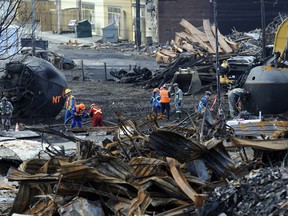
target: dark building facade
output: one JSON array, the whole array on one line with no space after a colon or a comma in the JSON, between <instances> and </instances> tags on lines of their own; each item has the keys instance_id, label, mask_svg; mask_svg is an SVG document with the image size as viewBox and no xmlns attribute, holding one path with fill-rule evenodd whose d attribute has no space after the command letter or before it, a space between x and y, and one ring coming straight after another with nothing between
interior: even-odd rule
<instances>
[{"instance_id":1,"label":"dark building facade","mask_svg":"<svg viewBox=\"0 0 288 216\"><path fill-rule=\"evenodd\" d=\"M229 34L234 27L238 31L250 31L257 28L261 28L262 24L261 23L261 0L217 0L218 10L218 23L220 31L225 34ZM265 26L272 22L275 17L280 13L288 13L288 0L264 0L265 12Z\"/></svg>"},{"instance_id":2,"label":"dark building facade","mask_svg":"<svg viewBox=\"0 0 288 216\"><path fill-rule=\"evenodd\" d=\"M159 43L163 44L170 40L175 38L175 32L183 31L183 27L179 24L183 18L185 19L197 27L202 26L203 19L211 19L213 15L211 12L212 10L212 6L209 0L158 0L158 25Z\"/></svg>"},{"instance_id":3,"label":"dark building facade","mask_svg":"<svg viewBox=\"0 0 288 216\"><path fill-rule=\"evenodd\" d=\"M158 5L155 0L157 10L158 20L158 34L159 42L163 44L175 38L175 32L181 31L185 30L180 26L181 18L185 19L197 27L202 27L203 19L210 19L212 24L214 20L214 9L213 5L214 0L210 1L211 0L158 0ZM225 35L231 33L231 31L234 27L237 31L250 31L257 28L261 28L261 0L217 0L217 12L219 30ZM288 0L265 0L265 17L266 25L270 23L279 13L288 13Z\"/></svg>"}]
</instances>

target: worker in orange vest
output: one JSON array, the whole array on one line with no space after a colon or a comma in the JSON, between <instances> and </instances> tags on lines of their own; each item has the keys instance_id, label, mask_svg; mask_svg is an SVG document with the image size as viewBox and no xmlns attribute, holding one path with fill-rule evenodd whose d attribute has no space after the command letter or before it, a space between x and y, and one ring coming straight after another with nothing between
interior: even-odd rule
<instances>
[{"instance_id":1,"label":"worker in orange vest","mask_svg":"<svg viewBox=\"0 0 288 216\"><path fill-rule=\"evenodd\" d=\"M101 108L100 108L93 103L90 106L89 114L91 118L92 116L92 127L101 126L99 127L103 126L103 123L102 112Z\"/></svg>"},{"instance_id":2,"label":"worker in orange vest","mask_svg":"<svg viewBox=\"0 0 288 216\"><path fill-rule=\"evenodd\" d=\"M168 92L168 87L166 84L162 87L164 88L161 88L160 93L161 112L162 115L166 114L166 117L168 121L170 118L170 99L171 95L169 91Z\"/></svg>"}]
</instances>

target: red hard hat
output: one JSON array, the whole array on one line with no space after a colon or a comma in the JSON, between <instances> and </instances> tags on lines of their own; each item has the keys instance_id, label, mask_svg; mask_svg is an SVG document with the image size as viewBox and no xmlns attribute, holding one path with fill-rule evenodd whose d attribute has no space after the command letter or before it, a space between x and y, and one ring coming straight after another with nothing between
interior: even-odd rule
<instances>
[{"instance_id":1,"label":"red hard hat","mask_svg":"<svg viewBox=\"0 0 288 216\"><path fill-rule=\"evenodd\" d=\"M79 107L81 110L85 110L85 106L82 102L80 105L79 103Z\"/></svg>"}]
</instances>

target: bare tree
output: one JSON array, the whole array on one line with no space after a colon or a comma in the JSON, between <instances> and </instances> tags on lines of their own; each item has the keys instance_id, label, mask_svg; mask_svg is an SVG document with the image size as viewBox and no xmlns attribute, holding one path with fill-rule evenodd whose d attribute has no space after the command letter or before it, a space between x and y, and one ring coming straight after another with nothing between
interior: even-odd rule
<instances>
[{"instance_id":1,"label":"bare tree","mask_svg":"<svg viewBox=\"0 0 288 216\"><path fill-rule=\"evenodd\" d=\"M11 58L21 50L20 40L23 36L28 34L30 36L32 32L31 21L32 14L32 10L23 9L25 1L21 0L0 0L0 60L5 60Z\"/></svg>"}]
</instances>

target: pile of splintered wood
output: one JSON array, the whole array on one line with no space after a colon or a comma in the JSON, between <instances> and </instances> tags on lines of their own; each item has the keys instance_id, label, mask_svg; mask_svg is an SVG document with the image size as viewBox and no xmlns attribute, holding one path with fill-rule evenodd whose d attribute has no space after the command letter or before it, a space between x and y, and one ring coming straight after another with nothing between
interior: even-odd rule
<instances>
[{"instance_id":1,"label":"pile of splintered wood","mask_svg":"<svg viewBox=\"0 0 288 216\"><path fill-rule=\"evenodd\" d=\"M162 49L156 53L156 63L170 63L178 55L176 54L181 52L186 51L200 55L211 54L216 54L216 40L215 38L216 34L216 30L215 25L211 25L208 19L203 19L203 28L204 32L200 30L184 19L179 24L184 27L185 30L181 32L176 32L175 37L175 41L171 43L172 45L171 49ZM234 52L237 47L237 43L230 41L220 33L218 28L218 49L219 53L224 54L229 54Z\"/></svg>"},{"instance_id":2,"label":"pile of splintered wood","mask_svg":"<svg viewBox=\"0 0 288 216\"><path fill-rule=\"evenodd\" d=\"M225 120L215 119L207 108L204 115L192 112L176 124L162 125L163 121L158 120L156 116L150 115L142 119L130 120L118 113L118 126L95 128L79 128L68 130L64 133L53 128L25 127L40 134L46 133L59 136L73 142L77 143L77 152L70 154L66 153L64 147L60 151L54 148L49 149L49 158L36 158L24 161L16 168L10 167L7 176L8 181L17 181L19 185L18 192L9 215L13 213L29 215L76 215L148 215L162 216L171 215L196 215L203 210L203 215L219 215L224 212L228 215L243 215L254 211L248 211L251 205L260 216L268 211L274 215L287 215L287 193L283 186L287 185L287 173L275 171L263 173L260 178L257 170L250 173L250 170L264 164L261 160L262 156L253 160L250 147L260 150L267 150L258 154L262 155L277 150L282 150L286 161L287 139L279 139L283 134L287 134L288 122L263 122L240 126L236 125L227 129ZM73 132L85 131L89 133L100 129L114 134L112 140L105 139L100 147L95 139L96 135L87 139L77 138ZM233 137L233 131L238 132L241 137L269 137L263 141L239 138ZM232 142L228 145L221 137L230 137ZM251 179L239 181L249 175L255 177ZM198 166L194 168L201 160L205 166ZM268 157L271 165L275 157ZM274 184L270 187L266 186L269 182ZM262 197L255 195L256 190ZM278 140L271 140L274 136ZM232 202L234 209L230 209Z\"/></svg>"}]
</instances>

